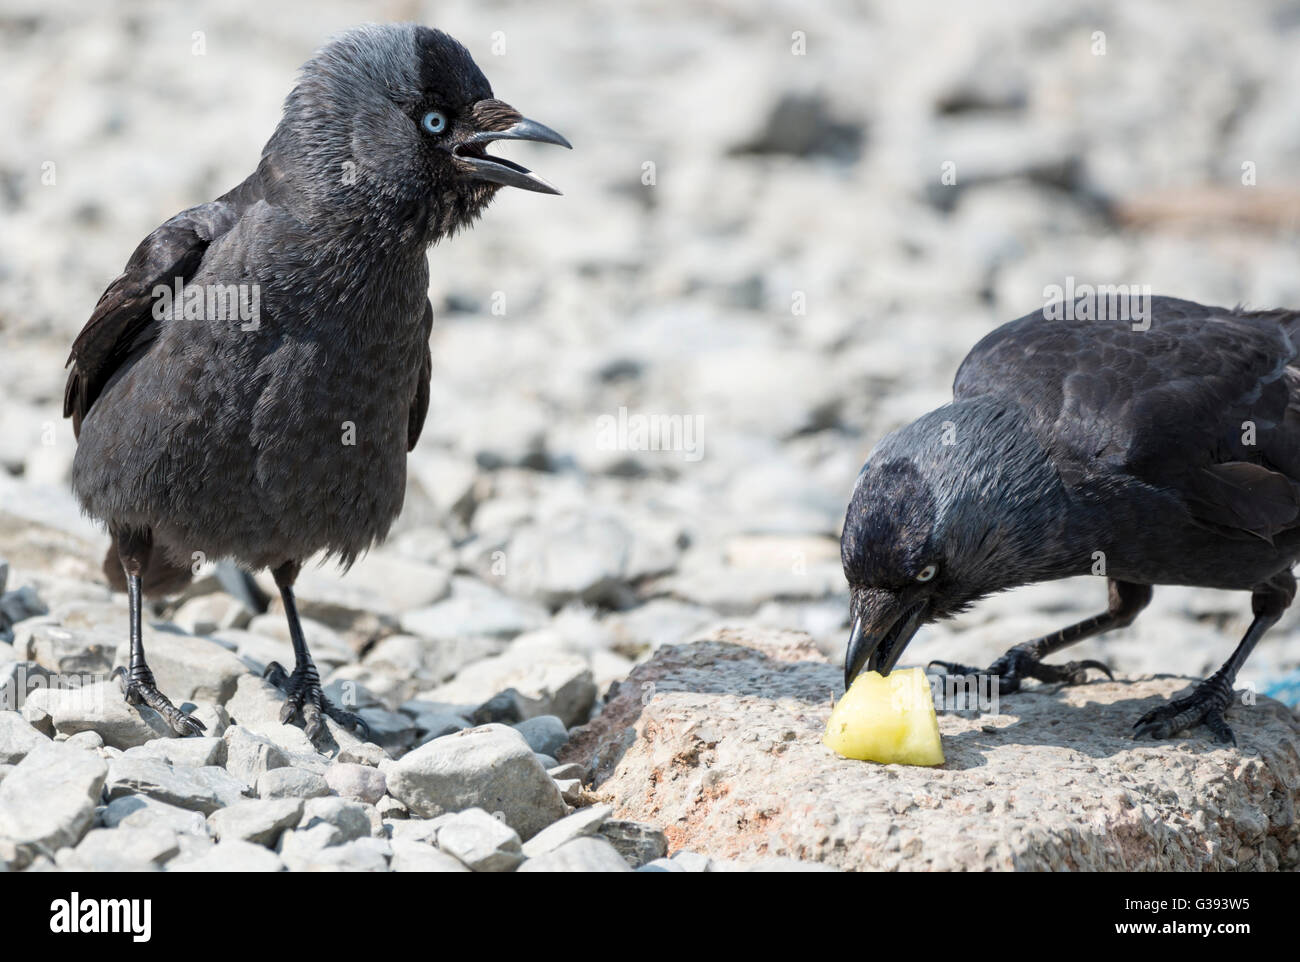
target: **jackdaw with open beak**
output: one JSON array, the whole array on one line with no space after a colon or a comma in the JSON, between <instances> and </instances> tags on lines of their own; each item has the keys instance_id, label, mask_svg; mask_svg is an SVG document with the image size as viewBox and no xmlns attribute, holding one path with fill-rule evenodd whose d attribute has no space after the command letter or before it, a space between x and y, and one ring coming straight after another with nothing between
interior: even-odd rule
<instances>
[{"instance_id":1,"label":"jackdaw with open beak","mask_svg":"<svg viewBox=\"0 0 1300 962\"><path fill-rule=\"evenodd\" d=\"M1109 601L1106 612L1011 649L985 671L1000 678L1000 692L1014 692L1025 678L1079 684L1089 668L1107 670L1099 661L1044 664L1042 658L1084 638L1130 624L1151 598L1153 584L1172 584L1250 591L1254 618L1234 654L1207 681L1137 719L1137 734L1161 739L1203 722L1220 742L1235 740L1224 716L1238 671L1262 635L1278 620L1297 590L1291 568L1300 555L1300 312L1228 310L1164 297L1150 299L1150 315L1137 324L1128 319L1065 321L1057 311L1039 311L996 329L976 345L956 372L953 401L884 438L871 452L852 494L842 537L842 559L851 594L851 633L844 662L846 687L863 668L888 674L920 626L952 615L985 595L1019 585L1089 573L1108 577ZM968 666L935 661L950 674L976 673Z\"/></svg>"},{"instance_id":2,"label":"jackdaw with open beak","mask_svg":"<svg viewBox=\"0 0 1300 962\"><path fill-rule=\"evenodd\" d=\"M71 482L84 511L105 523L113 539L105 572L129 594L131 648L125 696L156 709L179 734L199 733L204 726L160 693L145 658L141 635L142 593L169 593L187 584L195 560L231 558L249 570L271 568L287 614L295 661L292 674L272 664L267 675L287 692L283 721L300 714L310 737L322 731L324 714L347 726L360 720L325 699L298 617L292 588L303 560L323 551L346 566L385 536L403 504L406 456L420 436L427 412L431 369L428 246L473 223L501 186L559 193L527 168L486 152L494 140L529 140L569 147L565 138L499 100L465 48L443 32L412 24L360 26L327 44L304 67L255 173L220 199L181 212L146 237L102 297L72 348L64 409L79 438Z\"/></svg>"}]
</instances>

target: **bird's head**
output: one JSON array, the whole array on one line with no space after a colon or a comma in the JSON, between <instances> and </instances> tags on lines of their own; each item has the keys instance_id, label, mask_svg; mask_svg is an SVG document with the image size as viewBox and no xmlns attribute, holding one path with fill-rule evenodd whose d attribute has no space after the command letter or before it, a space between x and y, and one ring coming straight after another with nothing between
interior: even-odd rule
<instances>
[{"instance_id":1,"label":"bird's head","mask_svg":"<svg viewBox=\"0 0 1300 962\"><path fill-rule=\"evenodd\" d=\"M1049 459L1016 416L1002 408L980 401L949 404L886 437L872 451L858 478L845 519L841 547L843 569L850 588L851 633L845 656L845 689L863 669L889 674L921 625L953 615L989 593L1032 581L1053 572L1060 559L1043 544L1051 540L1043 526L1056 523L1044 510L1062 490Z\"/></svg>"},{"instance_id":2,"label":"bird's head","mask_svg":"<svg viewBox=\"0 0 1300 962\"><path fill-rule=\"evenodd\" d=\"M286 101L283 119L264 152L262 170L307 216L374 227L374 221L426 244L473 222L501 185L557 195L557 189L518 163L489 155L487 146L500 140L526 140L571 147L564 137L494 97L490 84L463 46L443 32L414 24L369 25L355 28L329 42L302 68L300 79Z\"/></svg>"}]
</instances>

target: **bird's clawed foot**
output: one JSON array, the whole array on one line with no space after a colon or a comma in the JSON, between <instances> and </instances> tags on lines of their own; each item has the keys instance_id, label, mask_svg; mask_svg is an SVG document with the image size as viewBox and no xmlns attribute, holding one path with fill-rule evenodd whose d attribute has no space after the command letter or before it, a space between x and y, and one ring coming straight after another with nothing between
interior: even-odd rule
<instances>
[{"instance_id":1,"label":"bird's clawed foot","mask_svg":"<svg viewBox=\"0 0 1300 962\"><path fill-rule=\"evenodd\" d=\"M930 667L939 667L948 675L991 675L999 677L999 694L1005 695L1019 691L1022 680L1032 678L1046 683L1081 684L1086 681L1088 668L1100 670L1113 680L1113 674L1107 665L1095 660L1074 661L1059 665L1044 664L1027 646L1016 646L997 659L986 670L943 661L930 661Z\"/></svg>"},{"instance_id":2,"label":"bird's clawed foot","mask_svg":"<svg viewBox=\"0 0 1300 962\"><path fill-rule=\"evenodd\" d=\"M306 734L314 742L325 726L323 716L328 716L346 728L358 730L365 739L370 740L369 726L360 716L336 707L323 695L317 670L310 661L305 664L298 664L291 676L277 661L270 663L262 676L272 684L286 692L288 697L281 711L280 722L287 725L296 715L301 714Z\"/></svg>"},{"instance_id":3,"label":"bird's clawed foot","mask_svg":"<svg viewBox=\"0 0 1300 962\"><path fill-rule=\"evenodd\" d=\"M174 732L181 736L200 735L207 729L203 723L189 714L177 708L157 687L152 673L147 666L141 665L128 670L120 666L113 670L111 677L119 680L128 704L135 706L143 703L162 716Z\"/></svg>"},{"instance_id":4,"label":"bird's clawed foot","mask_svg":"<svg viewBox=\"0 0 1300 962\"><path fill-rule=\"evenodd\" d=\"M1225 719L1224 713L1232 698L1232 685L1222 677L1215 675L1201 684L1189 695L1175 699L1144 714L1135 724L1134 738L1150 737L1156 739L1168 738L1199 723L1204 723L1220 743L1236 745L1235 735Z\"/></svg>"}]
</instances>

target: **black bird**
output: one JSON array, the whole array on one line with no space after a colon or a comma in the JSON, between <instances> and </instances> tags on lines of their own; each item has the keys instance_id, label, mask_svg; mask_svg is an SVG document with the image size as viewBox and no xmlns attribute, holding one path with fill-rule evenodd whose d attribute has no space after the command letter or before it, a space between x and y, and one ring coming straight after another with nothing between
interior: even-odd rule
<instances>
[{"instance_id":1,"label":"black bird","mask_svg":"<svg viewBox=\"0 0 1300 962\"><path fill-rule=\"evenodd\" d=\"M1000 693L1014 692L1024 678L1078 684L1098 661L1045 665L1040 659L1082 639L1130 623L1151 599L1153 584L1172 584L1250 591L1254 620L1226 664L1189 693L1143 715L1135 734L1164 738L1203 722L1220 742L1235 739L1224 717L1237 673L1259 639L1280 617L1296 593L1291 567L1300 555L1300 312L1213 308L1174 298L1155 297L1144 324L1123 320L1063 320L1060 308L1035 312L994 330L976 345L956 372L953 401L882 439L869 456L852 493L842 536L842 561L851 592L851 634L845 660L846 687L863 668L889 673L920 625L950 616L990 593L1029 583L1088 573L1108 577L1107 612L1013 648L984 671L999 676ZM934 662L952 675L977 672L968 666Z\"/></svg>"},{"instance_id":2,"label":"black bird","mask_svg":"<svg viewBox=\"0 0 1300 962\"><path fill-rule=\"evenodd\" d=\"M158 691L141 643L141 594L171 592L187 583L195 560L230 558L249 570L271 568L283 600L297 662L291 675L272 664L267 676L287 690L283 721L300 714L311 737L323 729L322 713L351 726L360 720L326 701L299 622L292 589L302 561L322 550L346 566L387 534L404 501L406 455L420 436L427 412L431 371L427 247L474 222L502 184L551 194L559 191L517 163L487 155L486 145L498 140L528 140L570 146L562 136L494 98L491 87L464 47L445 33L413 24L362 26L331 41L305 64L255 173L219 199L179 213L146 237L102 297L72 348L64 409L79 437L71 482L84 511L105 523L114 541L104 570L129 593L131 653L125 696L158 711L179 734L199 733L204 727Z\"/></svg>"}]
</instances>

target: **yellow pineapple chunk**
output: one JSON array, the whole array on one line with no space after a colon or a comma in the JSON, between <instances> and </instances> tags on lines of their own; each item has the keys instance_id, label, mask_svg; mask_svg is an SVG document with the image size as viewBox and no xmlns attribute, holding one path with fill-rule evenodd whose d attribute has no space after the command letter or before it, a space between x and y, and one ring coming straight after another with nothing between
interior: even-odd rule
<instances>
[{"instance_id":1,"label":"yellow pineapple chunk","mask_svg":"<svg viewBox=\"0 0 1300 962\"><path fill-rule=\"evenodd\" d=\"M885 677L874 671L861 673L832 710L822 743L847 758L889 763L929 766L943 764L944 758L931 689L922 668L895 670Z\"/></svg>"}]
</instances>

